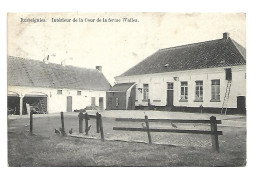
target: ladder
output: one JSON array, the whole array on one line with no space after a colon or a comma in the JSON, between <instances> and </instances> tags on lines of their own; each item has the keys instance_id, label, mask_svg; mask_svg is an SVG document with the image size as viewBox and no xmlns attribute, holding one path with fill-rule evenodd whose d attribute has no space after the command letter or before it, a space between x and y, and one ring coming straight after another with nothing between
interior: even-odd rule
<instances>
[{"instance_id":1,"label":"ladder","mask_svg":"<svg viewBox=\"0 0 260 174\"><path fill-rule=\"evenodd\" d=\"M40 113L46 114L46 109L43 99L40 99L39 104L40 104L40 108L38 109L40 109Z\"/></svg>"},{"instance_id":2,"label":"ladder","mask_svg":"<svg viewBox=\"0 0 260 174\"><path fill-rule=\"evenodd\" d=\"M226 89L225 96L223 102L221 112L221 116L224 112L225 114L226 116L227 109L227 105L229 97L231 86L231 82L233 81L229 80L228 80Z\"/></svg>"}]
</instances>

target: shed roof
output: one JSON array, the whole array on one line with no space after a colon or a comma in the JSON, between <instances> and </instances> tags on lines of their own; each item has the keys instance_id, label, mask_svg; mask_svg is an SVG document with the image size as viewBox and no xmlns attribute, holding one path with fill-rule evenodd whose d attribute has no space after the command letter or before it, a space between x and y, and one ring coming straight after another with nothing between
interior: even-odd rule
<instances>
[{"instance_id":1,"label":"shed roof","mask_svg":"<svg viewBox=\"0 0 260 174\"><path fill-rule=\"evenodd\" d=\"M134 83L117 83L119 84L115 84L112 88L110 88L109 92L126 92L130 87L134 85Z\"/></svg>"},{"instance_id":2,"label":"shed roof","mask_svg":"<svg viewBox=\"0 0 260 174\"><path fill-rule=\"evenodd\" d=\"M103 74L103 73L95 69L89 69L72 66L63 66L58 64L50 63L47 64L41 61L16 57L8 56L7 60L8 64L8 68L7 77L8 85L13 86L22 86L37 87L54 88L58 88L77 89L88 90L107 91L111 87L109 83Z\"/></svg>"},{"instance_id":3,"label":"shed roof","mask_svg":"<svg viewBox=\"0 0 260 174\"><path fill-rule=\"evenodd\" d=\"M127 76L148 74L169 72L199 69L230 66L242 65L246 65L246 49L235 41L229 37L226 38L196 43L180 46L163 49L159 50L119 76Z\"/></svg>"}]
</instances>

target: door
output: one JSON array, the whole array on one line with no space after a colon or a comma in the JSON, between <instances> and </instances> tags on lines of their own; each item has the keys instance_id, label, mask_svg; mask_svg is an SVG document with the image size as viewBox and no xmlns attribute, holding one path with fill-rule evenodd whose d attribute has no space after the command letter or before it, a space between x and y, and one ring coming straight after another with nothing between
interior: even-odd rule
<instances>
[{"instance_id":1,"label":"door","mask_svg":"<svg viewBox=\"0 0 260 174\"><path fill-rule=\"evenodd\" d=\"M104 105L103 107L103 97L99 97L99 105L100 109L103 109Z\"/></svg>"},{"instance_id":2,"label":"door","mask_svg":"<svg viewBox=\"0 0 260 174\"><path fill-rule=\"evenodd\" d=\"M168 82L167 85L167 106L173 106L173 100L174 94L173 83L172 82Z\"/></svg>"},{"instance_id":3,"label":"door","mask_svg":"<svg viewBox=\"0 0 260 174\"><path fill-rule=\"evenodd\" d=\"M95 101L95 97L91 97L91 106L94 107L96 106Z\"/></svg>"},{"instance_id":4,"label":"door","mask_svg":"<svg viewBox=\"0 0 260 174\"><path fill-rule=\"evenodd\" d=\"M67 96L67 112L72 112L72 96Z\"/></svg>"},{"instance_id":5,"label":"door","mask_svg":"<svg viewBox=\"0 0 260 174\"><path fill-rule=\"evenodd\" d=\"M237 108L239 112L239 113L244 114L246 113L246 100L245 96L238 96L237 99Z\"/></svg>"}]
</instances>

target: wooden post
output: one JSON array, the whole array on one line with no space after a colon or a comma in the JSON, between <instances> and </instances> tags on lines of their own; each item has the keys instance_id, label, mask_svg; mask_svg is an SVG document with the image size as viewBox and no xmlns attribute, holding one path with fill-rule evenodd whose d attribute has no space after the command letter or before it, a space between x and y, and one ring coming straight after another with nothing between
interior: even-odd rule
<instances>
[{"instance_id":1,"label":"wooden post","mask_svg":"<svg viewBox=\"0 0 260 174\"><path fill-rule=\"evenodd\" d=\"M149 125L148 116L145 116L145 120L146 126L148 137L149 144L153 144L152 143L150 132Z\"/></svg>"},{"instance_id":2,"label":"wooden post","mask_svg":"<svg viewBox=\"0 0 260 174\"><path fill-rule=\"evenodd\" d=\"M88 130L89 132L88 127L88 122L89 118L87 113L85 113L85 132L87 136L88 134Z\"/></svg>"},{"instance_id":3,"label":"wooden post","mask_svg":"<svg viewBox=\"0 0 260 174\"><path fill-rule=\"evenodd\" d=\"M98 115L99 124L101 136L101 141L104 141L104 136L103 127L102 118L101 114L97 113Z\"/></svg>"},{"instance_id":4,"label":"wooden post","mask_svg":"<svg viewBox=\"0 0 260 174\"><path fill-rule=\"evenodd\" d=\"M79 118L79 133L83 133L83 113L80 112L78 116Z\"/></svg>"},{"instance_id":5,"label":"wooden post","mask_svg":"<svg viewBox=\"0 0 260 174\"><path fill-rule=\"evenodd\" d=\"M99 113L97 111L96 116L97 116L96 119L96 125L97 133L101 132L100 131L100 124L99 117Z\"/></svg>"},{"instance_id":6,"label":"wooden post","mask_svg":"<svg viewBox=\"0 0 260 174\"><path fill-rule=\"evenodd\" d=\"M65 132L64 123L64 119L63 112L61 112L61 117L62 131L61 132L63 136L65 136Z\"/></svg>"},{"instance_id":7,"label":"wooden post","mask_svg":"<svg viewBox=\"0 0 260 174\"><path fill-rule=\"evenodd\" d=\"M33 114L34 113L30 112L30 135L33 135Z\"/></svg>"},{"instance_id":8,"label":"wooden post","mask_svg":"<svg viewBox=\"0 0 260 174\"><path fill-rule=\"evenodd\" d=\"M217 151L218 153L219 151L219 144L217 131L217 127L216 118L215 116L211 116L210 119L211 130L213 133L211 136L212 142L212 146L213 150Z\"/></svg>"}]
</instances>

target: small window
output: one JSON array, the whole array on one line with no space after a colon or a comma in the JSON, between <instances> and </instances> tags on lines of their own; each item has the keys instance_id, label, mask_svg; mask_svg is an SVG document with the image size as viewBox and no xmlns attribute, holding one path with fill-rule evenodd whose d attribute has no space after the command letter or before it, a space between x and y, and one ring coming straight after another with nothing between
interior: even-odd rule
<instances>
[{"instance_id":1,"label":"small window","mask_svg":"<svg viewBox=\"0 0 260 174\"><path fill-rule=\"evenodd\" d=\"M57 90L57 94L62 94L62 90Z\"/></svg>"},{"instance_id":2,"label":"small window","mask_svg":"<svg viewBox=\"0 0 260 174\"><path fill-rule=\"evenodd\" d=\"M188 100L188 82L181 82L181 100L186 100L184 101Z\"/></svg>"},{"instance_id":3,"label":"small window","mask_svg":"<svg viewBox=\"0 0 260 174\"><path fill-rule=\"evenodd\" d=\"M231 68L227 68L226 70L225 68L226 76L226 80L232 80L232 72Z\"/></svg>"},{"instance_id":4,"label":"small window","mask_svg":"<svg viewBox=\"0 0 260 174\"><path fill-rule=\"evenodd\" d=\"M82 91L77 91L77 95L82 95Z\"/></svg>"},{"instance_id":5,"label":"small window","mask_svg":"<svg viewBox=\"0 0 260 174\"><path fill-rule=\"evenodd\" d=\"M211 87L211 101L220 101L220 80L212 80Z\"/></svg>"},{"instance_id":6,"label":"small window","mask_svg":"<svg viewBox=\"0 0 260 174\"><path fill-rule=\"evenodd\" d=\"M169 90L173 90L174 88L173 83L172 82L168 82L167 85L167 89Z\"/></svg>"},{"instance_id":7,"label":"small window","mask_svg":"<svg viewBox=\"0 0 260 174\"><path fill-rule=\"evenodd\" d=\"M119 98L116 98L116 106L119 106Z\"/></svg>"},{"instance_id":8,"label":"small window","mask_svg":"<svg viewBox=\"0 0 260 174\"><path fill-rule=\"evenodd\" d=\"M203 81L196 81L195 94L195 101L203 101Z\"/></svg>"}]
</instances>

